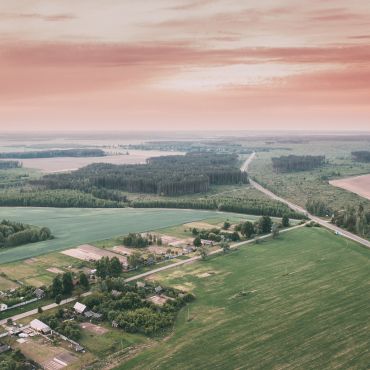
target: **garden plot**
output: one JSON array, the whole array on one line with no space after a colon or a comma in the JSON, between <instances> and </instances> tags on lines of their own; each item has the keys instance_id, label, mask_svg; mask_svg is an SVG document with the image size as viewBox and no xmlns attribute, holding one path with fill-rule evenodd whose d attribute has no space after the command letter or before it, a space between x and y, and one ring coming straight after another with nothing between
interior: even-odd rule
<instances>
[{"instance_id":1,"label":"garden plot","mask_svg":"<svg viewBox=\"0 0 370 370\"><path fill-rule=\"evenodd\" d=\"M102 249L93 246L88 244L85 244L75 248L70 249L60 252L71 257L86 261L95 261L99 260L104 257L108 257L110 258L117 257L123 265L127 265L127 258L121 255Z\"/></svg>"},{"instance_id":2,"label":"garden plot","mask_svg":"<svg viewBox=\"0 0 370 370\"><path fill-rule=\"evenodd\" d=\"M108 329L105 328L101 326L90 323L84 322L86 323L81 323L80 326L82 329L87 331L90 333L97 335L102 335L108 332Z\"/></svg>"}]
</instances>

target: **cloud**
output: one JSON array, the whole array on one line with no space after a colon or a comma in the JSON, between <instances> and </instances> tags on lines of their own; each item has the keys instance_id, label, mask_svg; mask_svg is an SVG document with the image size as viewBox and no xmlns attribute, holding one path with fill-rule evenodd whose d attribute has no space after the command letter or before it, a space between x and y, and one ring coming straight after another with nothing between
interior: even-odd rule
<instances>
[{"instance_id":1,"label":"cloud","mask_svg":"<svg viewBox=\"0 0 370 370\"><path fill-rule=\"evenodd\" d=\"M213 0L195 0L197 1L193 1L187 2L181 5L178 5L172 6L166 9L175 10L191 10L200 7L210 4L213 4L217 1Z\"/></svg>"},{"instance_id":2,"label":"cloud","mask_svg":"<svg viewBox=\"0 0 370 370\"><path fill-rule=\"evenodd\" d=\"M183 67L190 66L209 66L272 62L302 64L321 64L325 63L334 64L368 63L370 59L370 45L347 44L322 47L251 47L227 49L223 48L206 48L194 45L189 42L175 43L154 42L132 43L64 43L32 42L2 43L0 50L1 65L17 65L62 66L66 67L78 65L103 67L108 66L156 66L160 67L177 66Z\"/></svg>"},{"instance_id":3,"label":"cloud","mask_svg":"<svg viewBox=\"0 0 370 370\"><path fill-rule=\"evenodd\" d=\"M33 19L51 22L66 21L71 20L76 18L76 16L70 13L65 13L51 14L47 15L38 13L0 13L0 20L16 20Z\"/></svg>"},{"instance_id":4,"label":"cloud","mask_svg":"<svg viewBox=\"0 0 370 370\"><path fill-rule=\"evenodd\" d=\"M310 20L322 22L352 22L365 21L369 20L369 15L361 13L353 12L346 8L328 8L326 9L316 10L309 13Z\"/></svg>"}]
</instances>

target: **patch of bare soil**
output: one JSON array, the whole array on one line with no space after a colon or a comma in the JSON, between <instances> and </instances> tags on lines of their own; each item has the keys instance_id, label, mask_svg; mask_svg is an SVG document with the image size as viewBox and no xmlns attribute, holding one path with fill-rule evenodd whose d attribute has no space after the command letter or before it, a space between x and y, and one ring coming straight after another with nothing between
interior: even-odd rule
<instances>
[{"instance_id":1,"label":"patch of bare soil","mask_svg":"<svg viewBox=\"0 0 370 370\"><path fill-rule=\"evenodd\" d=\"M339 187L348 191L350 191L359 195L365 198L370 199L370 173L369 175L365 175L352 177L348 178L329 181L330 184L334 186Z\"/></svg>"}]
</instances>

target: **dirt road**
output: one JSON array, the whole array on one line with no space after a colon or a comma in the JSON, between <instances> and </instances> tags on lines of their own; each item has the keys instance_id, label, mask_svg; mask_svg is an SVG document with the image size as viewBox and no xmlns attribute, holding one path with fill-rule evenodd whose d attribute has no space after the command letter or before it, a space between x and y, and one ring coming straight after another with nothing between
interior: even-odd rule
<instances>
[{"instance_id":1,"label":"dirt road","mask_svg":"<svg viewBox=\"0 0 370 370\"><path fill-rule=\"evenodd\" d=\"M45 311L58 307L77 300L78 297L73 297L62 300L60 304L53 303L42 307L42 310ZM16 315L9 317L14 321L19 320L36 314L38 313L38 309L34 309L29 311ZM0 325L2 325L6 324L6 323L9 318L1 320L0 321ZM91 294L90 290L89 292L84 293L80 296L87 296Z\"/></svg>"},{"instance_id":2,"label":"dirt road","mask_svg":"<svg viewBox=\"0 0 370 370\"><path fill-rule=\"evenodd\" d=\"M202 256L195 256L188 259L169 265L134 276L125 280L125 282L129 282L141 279L146 277L157 273L163 271L194 262L200 260ZM254 238L249 240L233 244L230 248L233 249L253 243L255 242ZM279 231L282 233L287 232L304 226L303 224ZM222 253L223 251L222 249L218 249L209 253L209 255L213 255ZM268 238L272 236L272 234L266 234L258 238L260 239L264 239Z\"/></svg>"}]
</instances>

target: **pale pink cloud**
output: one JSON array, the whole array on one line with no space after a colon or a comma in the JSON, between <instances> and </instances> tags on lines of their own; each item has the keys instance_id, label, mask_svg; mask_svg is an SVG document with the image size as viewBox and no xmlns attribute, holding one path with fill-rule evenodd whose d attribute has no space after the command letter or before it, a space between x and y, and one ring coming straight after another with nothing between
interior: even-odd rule
<instances>
[{"instance_id":1,"label":"pale pink cloud","mask_svg":"<svg viewBox=\"0 0 370 370\"><path fill-rule=\"evenodd\" d=\"M351 127L364 128L370 119L370 48L367 24L370 20L370 5L364 0L353 5L343 0L299 2L288 0L267 0L259 3L243 2L192 0L150 2L138 0L130 5L125 2L91 0L89 8L73 1L51 2L44 0L33 0L27 3L14 0L16 3L0 4L0 123L23 127L97 128L103 124L105 128L198 128L236 128L273 127L277 124L285 128L307 125L321 129L326 124L335 128L351 120Z\"/></svg>"}]
</instances>

